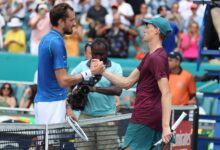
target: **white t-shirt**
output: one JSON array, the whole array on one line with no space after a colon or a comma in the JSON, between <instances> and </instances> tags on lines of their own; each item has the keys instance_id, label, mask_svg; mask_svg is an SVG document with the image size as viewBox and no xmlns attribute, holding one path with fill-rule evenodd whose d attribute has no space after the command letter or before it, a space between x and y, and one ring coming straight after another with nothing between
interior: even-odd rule
<instances>
[{"instance_id":1,"label":"white t-shirt","mask_svg":"<svg viewBox=\"0 0 220 150\"><path fill-rule=\"evenodd\" d=\"M124 2L118 7L118 11L122 14L129 16L133 16L134 14L134 12L130 4L125 2ZM125 25L130 26L131 22L130 24L130 21L123 16L122 15L121 22L121 23Z\"/></svg>"},{"instance_id":2,"label":"white t-shirt","mask_svg":"<svg viewBox=\"0 0 220 150\"><path fill-rule=\"evenodd\" d=\"M55 3L55 5L62 3L66 3L72 7L73 9L73 1L71 0L56 0Z\"/></svg>"},{"instance_id":3,"label":"white t-shirt","mask_svg":"<svg viewBox=\"0 0 220 150\"><path fill-rule=\"evenodd\" d=\"M20 10L15 14L13 15L20 18L24 18L25 17L26 7L26 3L25 5L26 0L15 0L12 5L12 11L13 13L16 8L18 4L18 3L22 3L23 4L23 8Z\"/></svg>"}]
</instances>

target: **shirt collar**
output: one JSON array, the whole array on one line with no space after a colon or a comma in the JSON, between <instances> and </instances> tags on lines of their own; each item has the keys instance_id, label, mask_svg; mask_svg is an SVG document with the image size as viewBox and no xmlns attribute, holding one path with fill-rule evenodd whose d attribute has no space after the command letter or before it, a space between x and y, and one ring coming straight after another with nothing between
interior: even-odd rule
<instances>
[{"instance_id":1,"label":"shirt collar","mask_svg":"<svg viewBox=\"0 0 220 150\"><path fill-rule=\"evenodd\" d=\"M51 30L53 31L50 31L63 38L64 38L62 34L56 30L54 29Z\"/></svg>"}]
</instances>

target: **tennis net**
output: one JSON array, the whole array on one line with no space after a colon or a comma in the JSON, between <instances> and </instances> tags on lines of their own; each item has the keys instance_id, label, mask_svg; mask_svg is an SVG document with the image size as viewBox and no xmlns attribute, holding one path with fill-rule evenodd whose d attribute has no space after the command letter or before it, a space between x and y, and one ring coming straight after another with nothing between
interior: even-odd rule
<instances>
[{"instance_id":1,"label":"tennis net","mask_svg":"<svg viewBox=\"0 0 220 150\"><path fill-rule=\"evenodd\" d=\"M118 114L118 115L88 119L80 120L79 123L80 126L88 137L90 141L83 141L67 123L58 124L42 125L23 124L17 123L12 124L10 123L4 123L0 124L0 149L13 150L17 149L22 150L40 149L59 150L78 149L76 150L85 149L93 150L98 149L113 149L115 150L120 149L123 139L131 114Z\"/></svg>"},{"instance_id":2,"label":"tennis net","mask_svg":"<svg viewBox=\"0 0 220 150\"><path fill-rule=\"evenodd\" d=\"M131 117L131 112L126 114L119 114L111 116L91 118L92 119L84 119L79 121L80 126L88 137L89 141L85 141L81 138L76 133L68 123L57 124L41 125L26 124L10 123L4 123L0 124L0 149L13 150L17 149L22 150L30 150L35 149L43 150L41 149L50 150L75 150L73 149L82 150L119 150L122 148L122 144L124 141L124 137L127 127L129 120ZM182 111L188 112L188 116L182 125L180 125L180 128L187 128L183 130L189 131L186 136L192 137L192 132L191 131L193 127L196 120L193 119L190 114L190 110L194 111L198 107L181 106L183 107L172 107L173 112L172 119L172 124ZM177 137L180 137L182 132L177 129L176 134ZM192 141L190 137L188 145L190 147ZM178 144L182 142L178 142L179 138L177 138L177 143ZM194 129L195 133L198 130ZM175 145L173 145L177 147L180 145Z\"/></svg>"}]
</instances>

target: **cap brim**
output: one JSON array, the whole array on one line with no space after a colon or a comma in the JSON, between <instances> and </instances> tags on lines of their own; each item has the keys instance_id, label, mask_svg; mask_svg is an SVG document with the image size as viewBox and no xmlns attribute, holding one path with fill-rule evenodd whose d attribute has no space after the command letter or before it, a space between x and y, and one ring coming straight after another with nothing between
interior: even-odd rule
<instances>
[{"instance_id":1,"label":"cap brim","mask_svg":"<svg viewBox=\"0 0 220 150\"><path fill-rule=\"evenodd\" d=\"M143 19L143 23L147 25L148 24L153 24L153 22L152 21L147 19Z\"/></svg>"},{"instance_id":2,"label":"cap brim","mask_svg":"<svg viewBox=\"0 0 220 150\"><path fill-rule=\"evenodd\" d=\"M21 24L13 24L9 22L8 25L10 27L21 27L23 25Z\"/></svg>"}]
</instances>

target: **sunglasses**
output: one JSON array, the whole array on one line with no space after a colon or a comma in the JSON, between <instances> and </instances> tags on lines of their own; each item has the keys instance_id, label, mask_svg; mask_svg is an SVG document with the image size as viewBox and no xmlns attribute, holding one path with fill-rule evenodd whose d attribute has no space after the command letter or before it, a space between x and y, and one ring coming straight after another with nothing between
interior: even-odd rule
<instances>
[{"instance_id":1,"label":"sunglasses","mask_svg":"<svg viewBox=\"0 0 220 150\"><path fill-rule=\"evenodd\" d=\"M9 90L11 88L7 87L3 87L3 90L7 90L5 89Z\"/></svg>"}]
</instances>

